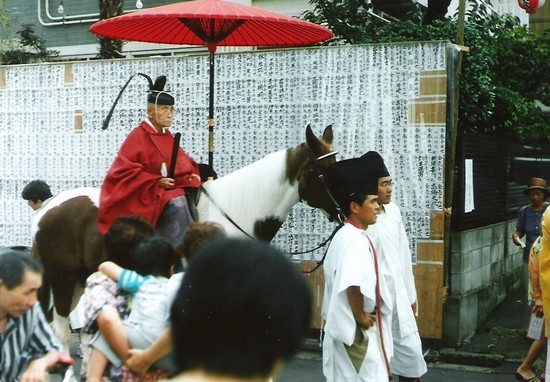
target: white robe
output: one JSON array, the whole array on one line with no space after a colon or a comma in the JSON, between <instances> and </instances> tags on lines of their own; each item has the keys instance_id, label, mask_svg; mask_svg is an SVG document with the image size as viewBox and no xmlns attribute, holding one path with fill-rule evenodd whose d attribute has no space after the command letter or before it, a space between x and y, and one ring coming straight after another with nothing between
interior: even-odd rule
<instances>
[{"instance_id":1,"label":"white robe","mask_svg":"<svg viewBox=\"0 0 550 382\"><path fill-rule=\"evenodd\" d=\"M423 357L421 344L416 321L411 305L416 302L417 298L414 277L412 269L412 260L408 240L399 208L395 203L384 204L384 212L378 215L377 223L368 227L367 232L373 238L379 257L380 267L384 269L384 275L391 275L385 281L393 298L394 304L393 308L392 331L395 351L392 360L392 369L395 374L410 377L419 377L428 371Z\"/></svg>"},{"instance_id":2,"label":"white robe","mask_svg":"<svg viewBox=\"0 0 550 382\"><path fill-rule=\"evenodd\" d=\"M325 321L323 345L323 371L328 382L380 382L389 380L379 335L379 324L375 325L367 331L369 342L365 359L358 374L355 370L344 346L353 344L356 327L356 323L347 296L346 289L351 286L359 286L364 298L364 310L371 313L376 307L376 275L374 258L369 241L364 232L349 224L345 224L334 237L329 247L324 265L325 281L325 289L322 312L322 316ZM393 354L391 331L391 310L392 302L388 291L383 282L380 286L382 300L383 330L385 346L388 358Z\"/></svg>"}]
</instances>

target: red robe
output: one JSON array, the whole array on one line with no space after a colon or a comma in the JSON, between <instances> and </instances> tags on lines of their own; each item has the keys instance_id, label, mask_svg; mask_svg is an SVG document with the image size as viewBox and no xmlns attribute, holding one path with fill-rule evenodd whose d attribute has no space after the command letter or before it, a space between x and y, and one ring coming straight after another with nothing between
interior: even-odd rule
<instances>
[{"instance_id":1,"label":"red robe","mask_svg":"<svg viewBox=\"0 0 550 382\"><path fill-rule=\"evenodd\" d=\"M129 215L139 215L155 226L166 204L175 197L185 195L184 187L200 187L200 178L189 175L199 173L198 164L180 148L178 154L174 175L175 189L165 190L158 185L158 180L163 177L161 173L162 164L165 163L167 170L170 166L172 149L174 138L171 132L157 133L145 120L142 124L131 132L121 146L117 157L106 175L101 189L98 221L98 225L103 235L107 232L113 222L117 217Z\"/></svg>"}]
</instances>

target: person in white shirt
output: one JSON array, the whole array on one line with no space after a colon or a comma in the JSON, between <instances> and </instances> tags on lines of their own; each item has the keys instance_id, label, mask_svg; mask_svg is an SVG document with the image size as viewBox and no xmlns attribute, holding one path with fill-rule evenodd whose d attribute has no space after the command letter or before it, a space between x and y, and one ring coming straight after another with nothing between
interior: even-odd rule
<instances>
[{"instance_id":1,"label":"person in white shirt","mask_svg":"<svg viewBox=\"0 0 550 382\"><path fill-rule=\"evenodd\" d=\"M363 382L379 382L390 379L392 375L389 360L392 354L391 319L393 302L385 284L386 277L382 274L378 262L376 250L365 230L376 221L379 210L377 191L377 179L368 162L360 157L337 162L329 168L326 174L330 190L346 218L344 224L335 235L328 249L324 265L325 287L322 314L324 320L323 359L323 372L328 382L354 381Z\"/></svg>"},{"instance_id":2,"label":"person in white shirt","mask_svg":"<svg viewBox=\"0 0 550 382\"><path fill-rule=\"evenodd\" d=\"M399 207L391 201L393 188L393 180L388 171L381 156L376 151L370 151L362 156L376 167L378 182L377 192L380 211L376 224L370 226L367 232L372 236L379 254L381 266L389 276L385 281L392 296L393 303L392 332L394 351L394 355L391 361L392 371L399 376L399 382L409 382L420 381L420 377L427 372L427 366L423 356L421 342L415 317L417 297L409 244Z\"/></svg>"}]
</instances>

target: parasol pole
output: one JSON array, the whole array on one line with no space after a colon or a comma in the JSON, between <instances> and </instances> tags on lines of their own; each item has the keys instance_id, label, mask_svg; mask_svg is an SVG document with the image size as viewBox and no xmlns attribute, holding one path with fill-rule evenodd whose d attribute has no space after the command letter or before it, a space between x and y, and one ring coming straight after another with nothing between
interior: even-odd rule
<instances>
[{"instance_id":1,"label":"parasol pole","mask_svg":"<svg viewBox=\"0 0 550 382\"><path fill-rule=\"evenodd\" d=\"M210 67L209 74L210 78L209 89L209 114L208 118L209 132L209 146L208 161L210 174L209 175L209 179L212 179L212 175L214 172L213 162L214 142L214 129L215 125L214 112L214 75L215 59L214 54L216 50L216 44L208 44L209 56L209 63Z\"/></svg>"}]
</instances>

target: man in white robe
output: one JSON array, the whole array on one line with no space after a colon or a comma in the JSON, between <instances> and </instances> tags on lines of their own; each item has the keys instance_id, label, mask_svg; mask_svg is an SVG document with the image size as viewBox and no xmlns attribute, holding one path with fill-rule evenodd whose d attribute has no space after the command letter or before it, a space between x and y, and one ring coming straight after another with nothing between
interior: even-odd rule
<instances>
[{"instance_id":1,"label":"man in white robe","mask_svg":"<svg viewBox=\"0 0 550 382\"><path fill-rule=\"evenodd\" d=\"M323 345L323 371L328 382L377 382L388 381L391 373L389 369L389 360L392 354L391 321L391 307L393 303L383 281L386 277L379 275L375 250L364 231L369 225L374 223L379 210L377 199L377 178L372 176L360 157L335 163L327 172L327 178L331 191L346 217L345 224L335 235L329 247L324 265L325 281L325 290L322 313L325 322Z\"/></svg>"},{"instance_id":2,"label":"man in white robe","mask_svg":"<svg viewBox=\"0 0 550 382\"><path fill-rule=\"evenodd\" d=\"M393 300L392 334L394 349L394 353L391 363L393 372L399 376L399 382L413 382L420 381L420 377L427 372L427 368L422 351L422 347L415 316L417 298L409 244L399 207L391 201L393 186L393 181L379 153L372 151L367 153L363 157L376 165L378 172L378 201L381 207L376 224L369 227L367 231L375 241L375 246L378 251L381 268L390 276L385 281Z\"/></svg>"}]
</instances>

